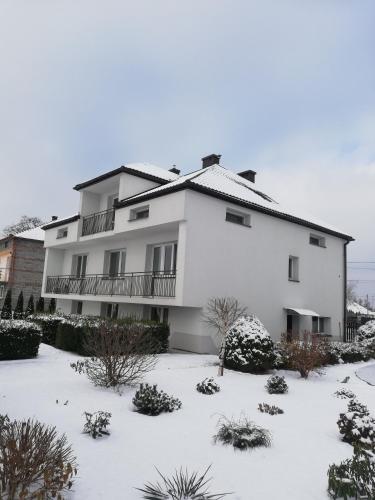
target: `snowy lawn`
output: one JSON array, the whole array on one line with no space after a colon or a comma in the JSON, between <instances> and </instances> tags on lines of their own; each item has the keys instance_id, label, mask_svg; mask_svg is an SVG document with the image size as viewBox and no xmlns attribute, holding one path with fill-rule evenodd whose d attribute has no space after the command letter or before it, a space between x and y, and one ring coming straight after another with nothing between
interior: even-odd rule
<instances>
[{"instance_id":1,"label":"snowy lawn","mask_svg":"<svg viewBox=\"0 0 375 500\"><path fill-rule=\"evenodd\" d=\"M212 396L199 394L195 389L196 384L206 377L217 375L216 357L177 353L161 355L156 369L147 375L147 381L182 400L182 409L173 413L150 417L133 412L131 401L136 388L126 388L121 396L111 390L95 388L84 375L77 375L68 364L78 357L42 344L39 357L34 360L0 362L0 414L8 413L11 418L34 417L66 433L78 459L79 469L73 491L66 498L75 499L137 500L143 497L133 488L158 479L154 465L167 474L182 466L192 470L203 469L212 463L212 493L234 491L227 499L240 500L262 499L271 500L321 500L327 498L327 469L330 464L351 456L353 447L340 441L336 423L339 413L346 410L347 401L332 396L337 389L347 387L375 414L375 388L358 378L354 373L360 368L369 366L375 362L329 367L324 376L312 375L308 381L302 380L294 372L284 372L290 391L284 395L269 395L264 388L268 375L249 375L226 370L224 377L218 379L222 391ZM214 443L212 439L220 415L240 417L242 411L255 422L271 431L273 440L271 448L263 448L242 452ZM105 410L112 413L111 436L95 440L81 432L84 422L83 411ZM258 412L257 405L263 401L283 408L286 414L273 416ZM351 377L347 384L339 383L346 375Z\"/></svg>"},{"instance_id":2,"label":"snowy lawn","mask_svg":"<svg viewBox=\"0 0 375 500\"><path fill-rule=\"evenodd\" d=\"M356 371L356 375L362 380L366 382L371 385L375 386L375 364L369 364L371 365L361 367Z\"/></svg>"}]
</instances>

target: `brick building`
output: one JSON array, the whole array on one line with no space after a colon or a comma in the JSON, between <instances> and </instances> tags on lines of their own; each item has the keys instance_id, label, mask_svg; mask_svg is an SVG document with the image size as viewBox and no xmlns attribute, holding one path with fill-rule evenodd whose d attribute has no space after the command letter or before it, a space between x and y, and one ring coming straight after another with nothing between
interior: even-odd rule
<instances>
[{"instance_id":1,"label":"brick building","mask_svg":"<svg viewBox=\"0 0 375 500\"><path fill-rule=\"evenodd\" d=\"M44 260L45 255L44 242L44 231L39 227L16 234L8 236L0 239L0 307L2 307L5 296L8 289L12 289L12 297L13 306L14 308L18 297L21 290L23 291L25 308L30 295L33 294L36 301L41 294Z\"/></svg>"}]
</instances>

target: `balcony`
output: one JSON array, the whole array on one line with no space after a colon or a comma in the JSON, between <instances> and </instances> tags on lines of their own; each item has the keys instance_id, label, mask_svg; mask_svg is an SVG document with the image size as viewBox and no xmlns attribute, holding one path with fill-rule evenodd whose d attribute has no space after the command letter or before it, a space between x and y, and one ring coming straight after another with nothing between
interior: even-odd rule
<instances>
[{"instance_id":1,"label":"balcony","mask_svg":"<svg viewBox=\"0 0 375 500\"><path fill-rule=\"evenodd\" d=\"M175 292L176 276L175 272L163 272L144 272L124 273L120 275L113 276L105 275L86 275L82 277L71 276L48 276L47 279L45 292L49 294L61 294L90 295L140 297L175 297Z\"/></svg>"},{"instance_id":2,"label":"balcony","mask_svg":"<svg viewBox=\"0 0 375 500\"><path fill-rule=\"evenodd\" d=\"M99 212L83 217L82 222L82 231L81 235L85 236L112 230L114 229L115 212L113 208L111 209Z\"/></svg>"}]
</instances>

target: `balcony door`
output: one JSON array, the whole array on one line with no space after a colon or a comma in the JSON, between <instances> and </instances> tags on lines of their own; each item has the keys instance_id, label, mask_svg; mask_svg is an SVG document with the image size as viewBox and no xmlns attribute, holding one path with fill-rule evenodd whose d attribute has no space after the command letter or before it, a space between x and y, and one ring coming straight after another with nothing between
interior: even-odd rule
<instances>
[{"instance_id":1,"label":"balcony door","mask_svg":"<svg viewBox=\"0 0 375 500\"><path fill-rule=\"evenodd\" d=\"M154 246L153 248L152 269L155 274L174 274L176 271L177 247L177 243L168 243Z\"/></svg>"},{"instance_id":2,"label":"balcony door","mask_svg":"<svg viewBox=\"0 0 375 500\"><path fill-rule=\"evenodd\" d=\"M74 256L76 260L75 269L75 277L78 278L84 278L86 275L87 259L87 255L78 255Z\"/></svg>"},{"instance_id":3,"label":"balcony door","mask_svg":"<svg viewBox=\"0 0 375 500\"><path fill-rule=\"evenodd\" d=\"M125 270L126 254L126 250L115 250L109 252L108 259L108 273L110 277L117 277L125 274Z\"/></svg>"}]
</instances>

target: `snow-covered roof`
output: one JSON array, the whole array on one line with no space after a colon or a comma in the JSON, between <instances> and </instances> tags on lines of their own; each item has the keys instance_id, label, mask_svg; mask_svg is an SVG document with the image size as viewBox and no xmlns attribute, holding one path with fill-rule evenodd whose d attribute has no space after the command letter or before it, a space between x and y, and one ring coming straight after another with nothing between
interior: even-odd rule
<instances>
[{"instance_id":1,"label":"snow-covered roof","mask_svg":"<svg viewBox=\"0 0 375 500\"><path fill-rule=\"evenodd\" d=\"M370 316L375 316L375 312L369 310L365 307L354 301L349 301L348 299L347 304L347 311L352 313L354 314Z\"/></svg>"},{"instance_id":2,"label":"snow-covered roof","mask_svg":"<svg viewBox=\"0 0 375 500\"><path fill-rule=\"evenodd\" d=\"M317 226L317 229L325 229L338 235L347 236L344 232L309 215L302 214L293 208L281 205L272 197L257 189L254 183L219 165L216 164L211 166L189 174L180 176L175 180L166 184L154 188L121 201L120 204L129 205L147 197L155 197L171 191L186 188L193 188L213 194L225 196L230 198L235 202L244 203L255 208L267 210L267 213L274 214L285 218L294 219L294 222L307 223Z\"/></svg>"},{"instance_id":3,"label":"snow-covered roof","mask_svg":"<svg viewBox=\"0 0 375 500\"><path fill-rule=\"evenodd\" d=\"M29 239L44 241L44 235L45 235L44 231L41 226L40 226L24 231L23 231L14 235L18 238L22 238Z\"/></svg>"},{"instance_id":4,"label":"snow-covered roof","mask_svg":"<svg viewBox=\"0 0 375 500\"><path fill-rule=\"evenodd\" d=\"M179 178L179 175L164 168L148 163L131 163L125 165L125 169L126 168L142 173L162 179L169 181L172 181Z\"/></svg>"},{"instance_id":5,"label":"snow-covered roof","mask_svg":"<svg viewBox=\"0 0 375 500\"><path fill-rule=\"evenodd\" d=\"M290 310L298 314L298 315L305 316L319 317L321 315L314 311L306 309L288 307L284 309Z\"/></svg>"},{"instance_id":6,"label":"snow-covered roof","mask_svg":"<svg viewBox=\"0 0 375 500\"><path fill-rule=\"evenodd\" d=\"M80 214L76 214L62 218L59 218L48 223L40 227L44 230L49 229L63 225L66 223L74 222L80 218Z\"/></svg>"}]
</instances>

